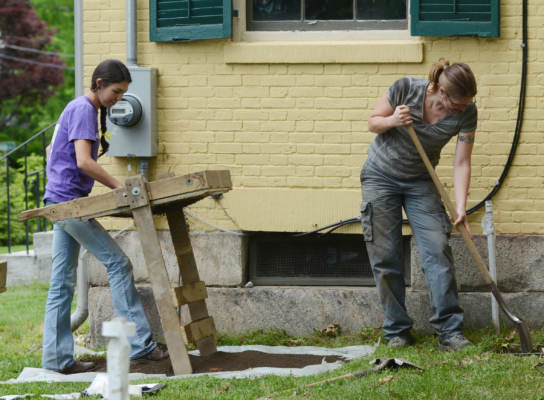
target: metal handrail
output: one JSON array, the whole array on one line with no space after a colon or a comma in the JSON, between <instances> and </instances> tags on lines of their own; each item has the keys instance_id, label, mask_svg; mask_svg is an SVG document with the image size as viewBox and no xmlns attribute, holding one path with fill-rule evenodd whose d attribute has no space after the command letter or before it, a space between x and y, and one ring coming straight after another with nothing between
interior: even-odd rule
<instances>
[{"instance_id":1,"label":"metal handrail","mask_svg":"<svg viewBox=\"0 0 544 400\"><path fill-rule=\"evenodd\" d=\"M51 124L37 133L27 140L16 147L0 158L0 161L2 161L18 150L26 145L41 135L42 135L56 124L56 122Z\"/></svg>"},{"instance_id":2,"label":"metal handrail","mask_svg":"<svg viewBox=\"0 0 544 400\"><path fill-rule=\"evenodd\" d=\"M0 158L0 162L4 161L6 168L7 220L7 242L8 252L11 253L12 243L12 229L11 212L10 189L10 171L9 158L22 149L24 150L24 179L23 181L25 193L25 209L28 209L29 203L29 190L31 191L37 207L39 206L40 196L40 189L45 190L46 180L45 167L46 169L46 133L57 123L52 123L32 136L24 142L20 144L5 154ZM42 152L42 168L29 172L28 169L28 156L27 145L39 138L41 138ZM25 221L25 242L27 254L29 251L29 237L30 233L29 221ZM47 230L47 221L37 218L36 223L37 231ZM36 177L30 185L29 178Z\"/></svg>"}]
</instances>

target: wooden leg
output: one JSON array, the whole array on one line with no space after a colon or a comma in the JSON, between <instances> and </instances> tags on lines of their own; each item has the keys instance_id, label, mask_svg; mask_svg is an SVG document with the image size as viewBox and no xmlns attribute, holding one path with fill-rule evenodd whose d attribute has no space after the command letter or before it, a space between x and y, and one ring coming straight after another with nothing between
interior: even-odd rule
<instances>
[{"instance_id":1,"label":"wooden leg","mask_svg":"<svg viewBox=\"0 0 544 400\"><path fill-rule=\"evenodd\" d=\"M6 287L7 269L7 261L0 261L0 293L6 291Z\"/></svg>"},{"instance_id":2,"label":"wooden leg","mask_svg":"<svg viewBox=\"0 0 544 400\"><path fill-rule=\"evenodd\" d=\"M140 239L144 256L152 286L153 293L159 314L163 331L168 348L173 369L176 375L193 373L184 340L183 335L162 253L158 236L153 220L151 208L148 201L146 206L143 197L147 198L145 183L141 177L128 178L126 182L128 192L131 197L131 207L134 220Z\"/></svg>"},{"instance_id":3,"label":"wooden leg","mask_svg":"<svg viewBox=\"0 0 544 400\"><path fill-rule=\"evenodd\" d=\"M182 279L183 285L190 285L200 281L187 226L184 218L183 211L178 208L172 207L168 209L166 214ZM194 302L188 303L189 310L192 321L197 321L205 319L209 317L205 300L199 300ZM197 346L202 356L210 355L217 351L215 340L213 334L197 341Z\"/></svg>"}]
</instances>

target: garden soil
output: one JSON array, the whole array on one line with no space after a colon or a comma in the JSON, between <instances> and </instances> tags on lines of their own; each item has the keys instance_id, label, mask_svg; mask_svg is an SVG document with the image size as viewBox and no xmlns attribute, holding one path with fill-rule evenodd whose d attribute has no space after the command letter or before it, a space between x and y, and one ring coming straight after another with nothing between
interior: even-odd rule
<instances>
[{"instance_id":1,"label":"garden soil","mask_svg":"<svg viewBox=\"0 0 544 400\"><path fill-rule=\"evenodd\" d=\"M189 355L194 374L195 373L217 372L228 371L238 371L260 367L293 368L302 368L309 365L321 364L324 358L329 363L346 360L338 356L331 356L288 354L272 354L256 351L247 351L236 353L223 352L219 351L211 355L202 357L200 356ZM167 359L159 361L130 361L130 373L134 372L150 374L165 374L170 377L174 375L169 357ZM98 367L95 371L102 372L106 372L106 359L94 360Z\"/></svg>"}]
</instances>

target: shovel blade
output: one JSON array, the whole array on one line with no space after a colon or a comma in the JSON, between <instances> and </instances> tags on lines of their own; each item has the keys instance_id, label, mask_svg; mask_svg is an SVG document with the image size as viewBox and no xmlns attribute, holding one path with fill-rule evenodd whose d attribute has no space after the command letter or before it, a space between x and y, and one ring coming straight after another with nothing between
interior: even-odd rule
<instances>
[{"instance_id":1,"label":"shovel blade","mask_svg":"<svg viewBox=\"0 0 544 400\"><path fill-rule=\"evenodd\" d=\"M495 283L491 280L490 285L491 291L497 302L500 308L504 313L509 320L514 323L516 329L520 337L521 349L523 353L528 353L532 351L532 341L527 324L522 320L513 314L508 308L505 302L503 297Z\"/></svg>"},{"instance_id":2,"label":"shovel blade","mask_svg":"<svg viewBox=\"0 0 544 400\"><path fill-rule=\"evenodd\" d=\"M520 337L520 339L521 349L522 353L529 353L531 352L533 347L532 340L530 335L529 330L525 322L524 321L520 321L520 322L516 324L516 329Z\"/></svg>"}]
</instances>

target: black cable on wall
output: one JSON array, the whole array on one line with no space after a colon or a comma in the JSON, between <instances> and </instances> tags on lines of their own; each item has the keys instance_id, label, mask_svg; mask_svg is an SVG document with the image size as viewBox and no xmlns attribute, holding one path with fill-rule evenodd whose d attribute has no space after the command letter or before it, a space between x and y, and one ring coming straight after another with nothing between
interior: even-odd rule
<instances>
[{"instance_id":1,"label":"black cable on wall","mask_svg":"<svg viewBox=\"0 0 544 400\"><path fill-rule=\"evenodd\" d=\"M520 89L519 101L517 118L515 131L510 152L502 173L500 177L491 191L483 200L467 211L467 215L471 214L479 209L499 191L508 173L513 161L519 142L522 126L526 95L527 67L528 54L527 23L527 0L522 0L522 41L521 45L522 51L522 71Z\"/></svg>"}]
</instances>

